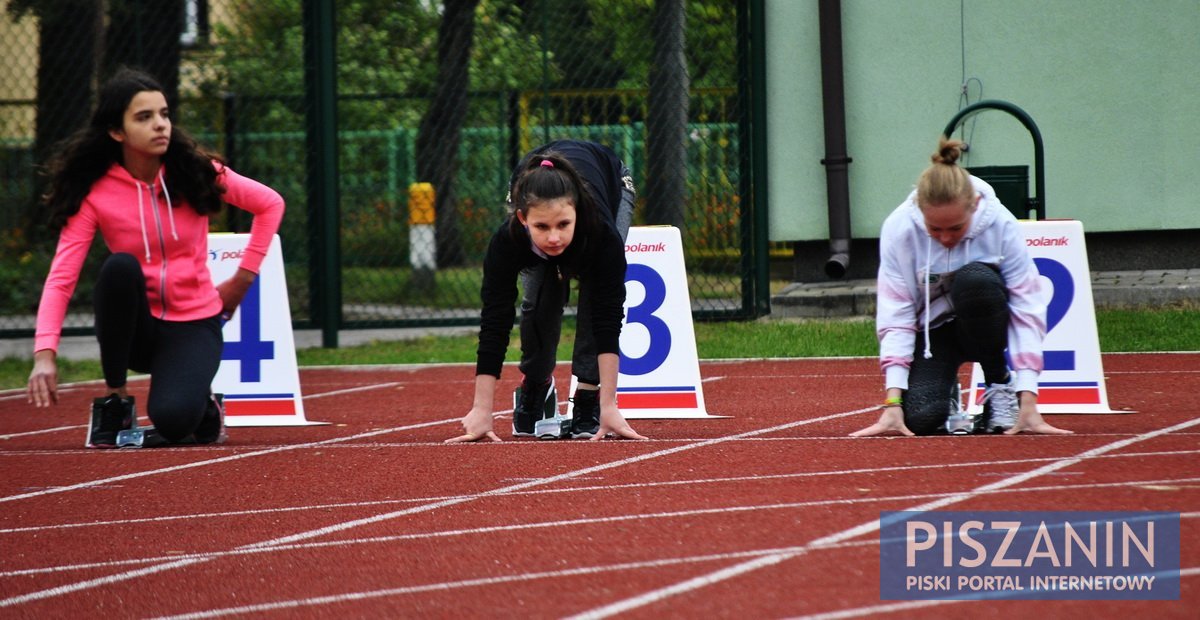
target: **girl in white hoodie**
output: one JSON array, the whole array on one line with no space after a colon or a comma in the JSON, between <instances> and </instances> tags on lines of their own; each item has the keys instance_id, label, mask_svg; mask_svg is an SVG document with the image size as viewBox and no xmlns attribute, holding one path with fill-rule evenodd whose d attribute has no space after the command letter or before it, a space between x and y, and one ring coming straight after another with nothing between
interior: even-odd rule
<instances>
[{"instance_id":1,"label":"girl in white hoodie","mask_svg":"<svg viewBox=\"0 0 1200 620\"><path fill-rule=\"evenodd\" d=\"M1023 431L1056 434L1069 433L1045 422L1037 409L1037 385L1043 364L1042 345L1046 330L1046 309L1035 264L1028 253L1016 218L997 200L993 188L957 165L964 143L943 137L930 165L919 178L916 190L885 220L880 237L880 264L877 287L877 334L881 344L880 362L885 378L886 398L878 422L851 435L864 436L895 432L905 435L986 431L1015 434ZM980 362L986 381L982 420L970 421L961 413L958 372L964 362ZM1010 372L1004 349L1013 366Z\"/></svg>"}]
</instances>

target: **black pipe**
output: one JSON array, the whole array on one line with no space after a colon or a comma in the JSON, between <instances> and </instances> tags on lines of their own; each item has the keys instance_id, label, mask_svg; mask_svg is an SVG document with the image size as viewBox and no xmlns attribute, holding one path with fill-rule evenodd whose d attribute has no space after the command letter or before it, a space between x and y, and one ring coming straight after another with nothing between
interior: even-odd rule
<instances>
[{"instance_id":1,"label":"black pipe","mask_svg":"<svg viewBox=\"0 0 1200 620\"><path fill-rule=\"evenodd\" d=\"M819 23L825 147L825 158L820 161L826 168L830 251L831 255L825 265L825 273L832 278L842 278L846 273L849 265L851 232L848 178L848 166L852 161L846 151L846 134L840 0L819 0Z\"/></svg>"}]
</instances>

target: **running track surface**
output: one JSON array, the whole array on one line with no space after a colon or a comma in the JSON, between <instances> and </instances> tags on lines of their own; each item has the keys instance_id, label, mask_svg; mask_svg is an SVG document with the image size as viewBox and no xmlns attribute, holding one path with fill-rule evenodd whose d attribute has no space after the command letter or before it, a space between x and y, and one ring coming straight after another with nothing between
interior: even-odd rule
<instances>
[{"instance_id":1,"label":"running track surface","mask_svg":"<svg viewBox=\"0 0 1200 620\"><path fill-rule=\"evenodd\" d=\"M707 410L730 419L633 421L652 441L508 441L498 444L444 445L470 404L473 374L471 366L302 369L307 418L330 426L234 429L223 446L146 450L84 450L85 412L97 385L67 387L57 408L36 411L15 391L0 394L0 617L213 617L230 615L278 617L724 617L1197 618L1200 600L1200 354L1105 355L1109 405L1135 414L1048 417L1076 435L850 439L845 434L875 420L880 378L873 359L774 360L702 363ZM924 602L879 600L879 511L903 509L1149 511L1181 512L1181 598L1176 601L1042 601ZM519 376L510 366L500 387L502 404ZM131 382L133 394L144 403L146 382ZM509 419L499 418L496 428L509 439Z\"/></svg>"}]
</instances>

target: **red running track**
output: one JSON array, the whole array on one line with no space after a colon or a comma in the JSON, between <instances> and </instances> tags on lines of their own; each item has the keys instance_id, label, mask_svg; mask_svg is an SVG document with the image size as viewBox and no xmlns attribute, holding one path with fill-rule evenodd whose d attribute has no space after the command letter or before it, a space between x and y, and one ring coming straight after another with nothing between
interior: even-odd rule
<instances>
[{"instance_id":1,"label":"red running track","mask_svg":"<svg viewBox=\"0 0 1200 620\"><path fill-rule=\"evenodd\" d=\"M1052 423L1077 431L1069 437L997 436L850 439L846 434L875 420L880 379L874 359L703 362L707 409L729 419L633 421L651 441L558 442L508 441L500 444L442 445L470 404L472 366L303 369L306 416L330 426L232 429L224 446L122 451L83 450L86 407L96 385L67 388L57 409L38 411L15 391L0 395L0 617L212 617L236 615L287 617L729 617L1196 618L1200 601L1200 354L1141 354L1104 357L1111 406L1138 412L1124 415L1052 416ZM904 509L1150 511L1181 512L1181 598L1176 601L880 601L878 523L880 511ZM500 390L513 389L518 373L509 367ZM133 382L133 393L144 403L145 382ZM508 419L499 419L497 428L508 438Z\"/></svg>"}]
</instances>

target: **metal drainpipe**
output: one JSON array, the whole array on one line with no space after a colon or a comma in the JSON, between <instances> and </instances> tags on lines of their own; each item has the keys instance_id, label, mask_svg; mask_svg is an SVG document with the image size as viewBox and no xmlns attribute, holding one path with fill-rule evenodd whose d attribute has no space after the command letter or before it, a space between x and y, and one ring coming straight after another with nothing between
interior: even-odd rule
<instances>
[{"instance_id":1,"label":"metal drainpipe","mask_svg":"<svg viewBox=\"0 0 1200 620\"><path fill-rule=\"evenodd\" d=\"M846 134L840 0L819 0L819 23L825 147L825 157L820 163L826 167L828 210L831 255L825 265L825 273L832 278L841 278L846 274L850 259L850 213L848 179L848 166L852 161L846 151Z\"/></svg>"}]
</instances>

